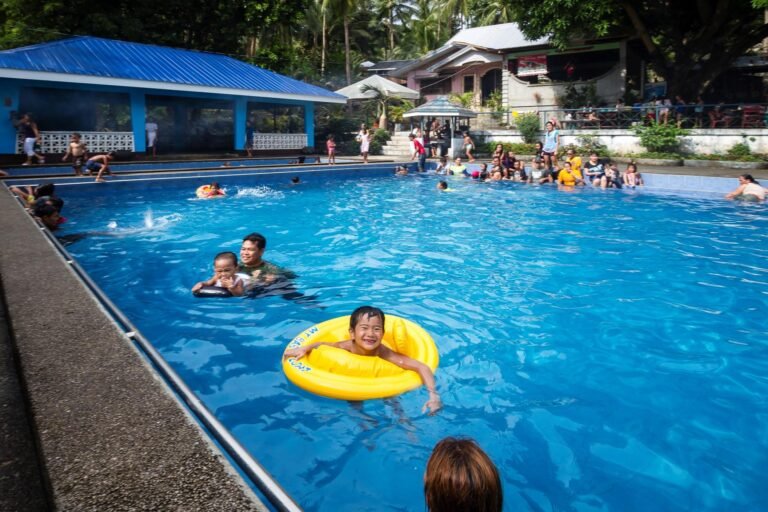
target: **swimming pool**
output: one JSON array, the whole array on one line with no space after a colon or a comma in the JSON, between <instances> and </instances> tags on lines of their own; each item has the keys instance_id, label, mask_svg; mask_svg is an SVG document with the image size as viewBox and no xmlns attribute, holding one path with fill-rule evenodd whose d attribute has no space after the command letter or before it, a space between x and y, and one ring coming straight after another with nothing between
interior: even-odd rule
<instances>
[{"instance_id":1,"label":"swimming pool","mask_svg":"<svg viewBox=\"0 0 768 512\"><path fill-rule=\"evenodd\" d=\"M768 341L765 314L768 306L768 209L763 205L736 204L693 195L672 197L627 191L578 190L572 193L508 183L481 185L453 179L454 192L438 193L433 176L392 177L372 169L338 179L319 173L303 175L299 187L289 187L287 176L219 179L231 194L225 200L192 200L198 180L60 187L69 221L60 235L88 234L67 247L94 279L148 337L227 427L307 510L422 510L421 476L432 446L445 435L468 435L477 439L499 466L504 480L506 510L713 511L766 509L768 497L760 472L768 460ZM442 356L436 379L446 408L433 418L419 414L427 393L422 389L388 401L369 401L360 407L307 394L287 382L280 369L280 353L293 336L316 322L344 314L366 302L417 321L433 335ZM303 296L216 300L194 299L188 289L209 274L214 253L238 249L241 237L253 230L268 236L267 259L298 272L296 286Z\"/></svg>"}]
</instances>

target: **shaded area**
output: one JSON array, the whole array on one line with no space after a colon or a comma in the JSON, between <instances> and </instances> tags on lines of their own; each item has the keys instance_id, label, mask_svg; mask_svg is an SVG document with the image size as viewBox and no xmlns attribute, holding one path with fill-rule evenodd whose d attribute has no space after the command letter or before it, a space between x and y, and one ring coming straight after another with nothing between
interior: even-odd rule
<instances>
[{"instance_id":1,"label":"shaded area","mask_svg":"<svg viewBox=\"0 0 768 512\"><path fill-rule=\"evenodd\" d=\"M4 297L4 293L0 293L0 510L39 511L50 510L44 488L42 471L39 465L33 434L19 377L9 330ZM2 282L0 282L0 292L2 292Z\"/></svg>"}]
</instances>

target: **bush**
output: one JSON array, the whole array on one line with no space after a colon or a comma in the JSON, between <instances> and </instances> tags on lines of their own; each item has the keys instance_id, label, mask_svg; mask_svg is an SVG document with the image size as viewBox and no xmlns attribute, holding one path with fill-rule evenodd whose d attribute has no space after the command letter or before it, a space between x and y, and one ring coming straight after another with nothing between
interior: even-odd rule
<instances>
[{"instance_id":1,"label":"bush","mask_svg":"<svg viewBox=\"0 0 768 512\"><path fill-rule=\"evenodd\" d=\"M681 143L680 138L688 133L688 131L677 127L673 124L659 124L654 122L647 126L635 126L633 129L640 139L640 143L648 152L659 153L679 153Z\"/></svg>"},{"instance_id":2,"label":"bush","mask_svg":"<svg viewBox=\"0 0 768 512\"><path fill-rule=\"evenodd\" d=\"M563 109L579 109L588 106L596 106L600 103L600 99L597 93L596 85L594 82L586 85L580 89L574 83L570 83L565 87L563 95L556 95L556 103Z\"/></svg>"},{"instance_id":3,"label":"bush","mask_svg":"<svg viewBox=\"0 0 768 512\"><path fill-rule=\"evenodd\" d=\"M524 113L517 116L515 124L521 135L525 143L532 144L539 140L540 128L539 116L535 113Z\"/></svg>"},{"instance_id":4,"label":"bush","mask_svg":"<svg viewBox=\"0 0 768 512\"><path fill-rule=\"evenodd\" d=\"M607 157L611 156L611 153L606 145L601 142L597 136L591 135L583 135L576 138L578 143L579 144L570 144L564 147L562 151L566 151L570 149L574 150L576 154L586 156L595 151L600 157Z\"/></svg>"},{"instance_id":5,"label":"bush","mask_svg":"<svg viewBox=\"0 0 768 512\"><path fill-rule=\"evenodd\" d=\"M484 151L480 152L492 155L497 145L498 144L502 144L505 152L512 151L516 154L531 155L535 154L535 148L534 144L520 143L512 143L506 142L502 143L497 141L490 141L485 144Z\"/></svg>"},{"instance_id":6,"label":"bush","mask_svg":"<svg viewBox=\"0 0 768 512\"><path fill-rule=\"evenodd\" d=\"M734 160L738 160L738 159L752 156L751 151L747 143L738 143L733 146L726 152L726 156L730 159Z\"/></svg>"}]
</instances>

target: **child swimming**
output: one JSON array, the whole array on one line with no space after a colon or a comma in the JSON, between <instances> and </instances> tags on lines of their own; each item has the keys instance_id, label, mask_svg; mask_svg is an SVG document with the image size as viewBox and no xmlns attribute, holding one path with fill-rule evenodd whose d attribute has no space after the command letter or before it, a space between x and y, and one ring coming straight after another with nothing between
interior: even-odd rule
<instances>
[{"instance_id":1,"label":"child swimming","mask_svg":"<svg viewBox=\"0 0 768 512\"><path fill-rule=\"evenodd\" d=\"M221 188L218 182L212 182L207 186L203 186L197 189L196 195L201 198L211 198L225 195L225 192Z\"/></svg>"},{"instance_id":2,"label":"child swimming","mask_svg":"<svg viewBox=\"0 0 768 512\"><path fill-rule=\"evenodd\" d=\"M214 286L227 289L233 296L242 296L244 293L244 283L242 278L236 274L238 267L237 256L231 252L223 252L216 255L214 259L214 275L209 280L196 283L191 290L194 293L198 291L205 286Z\"/></svg>"},{"instance_id":3,"label":"child swimming","mask_svg":"<svg viewBox=\"0 0 768 512\"><path fill-rule=\"evenodd\" d=\"M435 413L443 406L437 392L434 376L430 368L421 362L399 353L383 345L382 340L384 334L385 316L381 309L369 306L362 306L353 311L350 317L350 325L349 329L350 339L338 342L318 342L284 351L283 357L300 359L322 344L341 349L359 355L373 357L379 357L394 364L403 369L417 372L429 393L429 399L423 407L422 412L429 411L431 415Z\"/></svg>"}]
</instances>

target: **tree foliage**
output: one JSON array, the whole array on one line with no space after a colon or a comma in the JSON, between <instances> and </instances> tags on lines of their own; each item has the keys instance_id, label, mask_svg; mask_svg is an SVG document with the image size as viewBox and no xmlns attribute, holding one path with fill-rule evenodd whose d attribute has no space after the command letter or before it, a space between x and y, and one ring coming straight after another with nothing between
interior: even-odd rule
<instances>
[{"instance_id":1,"label":"tree foliage","mask_svg":"<svg viewBox=\"0 0 768 512\"><path fill-rule=\"evenodd\" d=\"M610 36L629 36L641 41L653 70L668 82L670 92L692 100L734 61L768 36L762 9L768 5L768 0L592 0L588 2L573 0L166 0L162 2L146 0L69 0L3 0L0 4L0 48L12 48L75 35L89 35L223 53L330 88L337 88L359 78L365 72L358 67L363 60L413 59L439 47L461 28L516 21L529 38L549 36L555 45L563 47L589 39Z\"/></svg>"}]
</instances>

